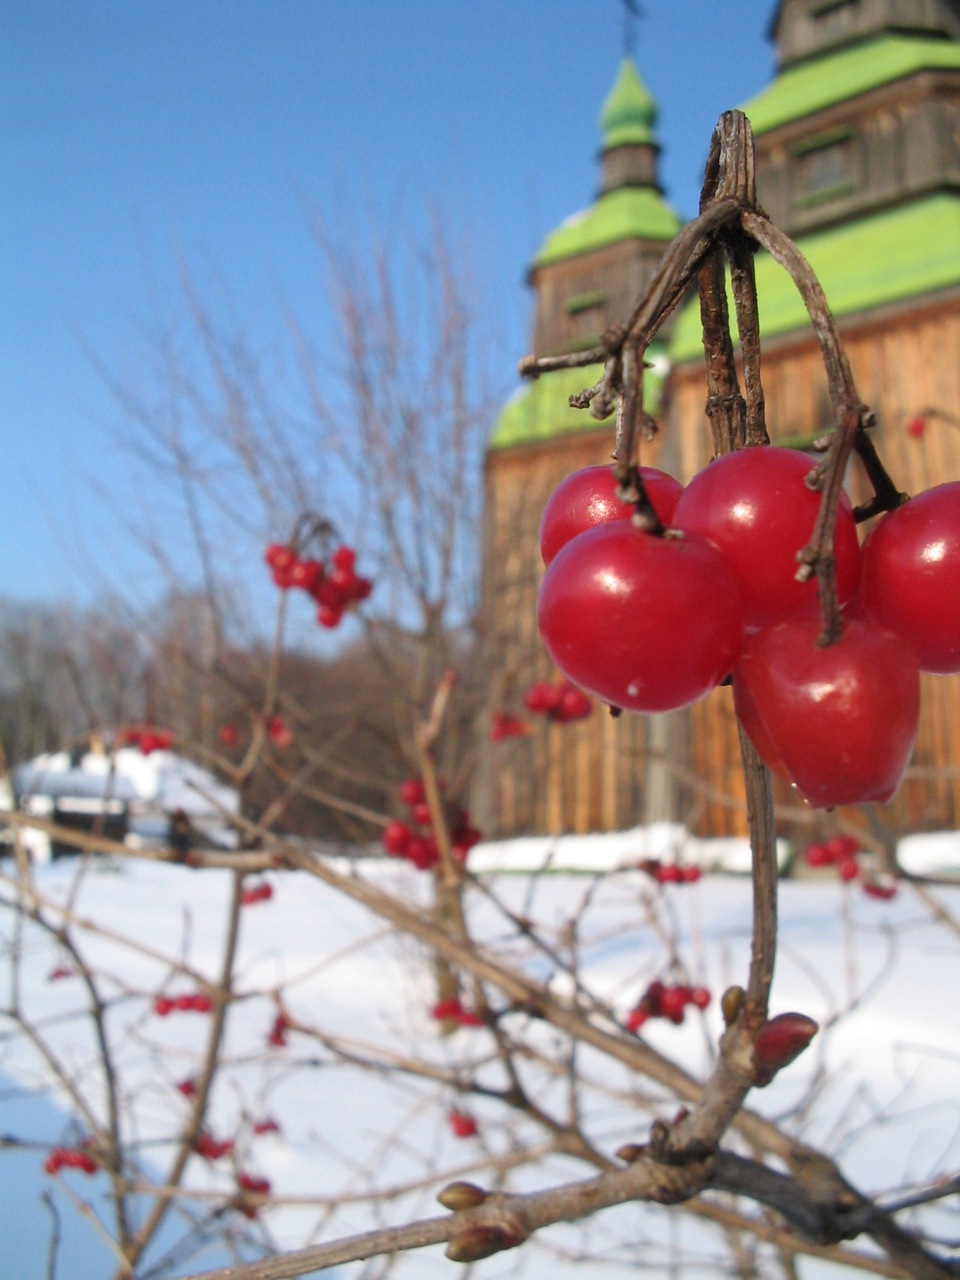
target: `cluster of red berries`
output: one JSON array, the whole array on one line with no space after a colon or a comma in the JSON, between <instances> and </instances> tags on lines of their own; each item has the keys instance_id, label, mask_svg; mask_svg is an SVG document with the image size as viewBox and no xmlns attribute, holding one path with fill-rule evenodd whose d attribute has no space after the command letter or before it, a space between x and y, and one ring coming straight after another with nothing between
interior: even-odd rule
<instances>
[{"instance_id":1,"label":"cluster of red berries","mask_svg":"<svg viewBox=\"0 0 960 1280\"><path fill-rule=\"evenodd\" d=\"M479 1027L484 1025L483 1019L476 1012L465 1007L459 997L448 997L436 1002L431 1011L431 1016L434 1020L472 1027Z\"/></svg>"},{"instance_id":2,"label":"cluster of red berries","mask_svg":"<svg viewBox=\"0 0 960 1280\"><path fill-rule=\"evenodd\" d=\"M267 1044L271 1047L279 1048L286 1047L288 1043L287 1034L290 1028L289 1021L284 1013L280 1012L275 1017L267 1037Z\"/></svg>"},{"instance_id":3,"label":"cluster of red berries","mask_svg":"<svg viewBox=\"0 0 960 1280\"><path fill-rule=\"evenodd\" d=\"M234 1150L234 1143L231 1139L218 1140L206 1132L201 1132L197 1137L194 1144L194 1148L198 1155L212 1162L232 1154Z\"/></svg>"},{"instance_id":4,"label":"cluster of red berries","mask_svg":"<svg viewBox=\"0 0 960 1280\"><path fill-rule=\"evenodd\" d=\"M474 1136L478 1133L478 1126L475 1118L468 1113L454 1108L448 1115L448 1122L453 1135L460 1139L464 1139Z\"/></svg>"},{"instance_id":5,"label":"cluster of red berries","mask_svg":"<svg viewBox=\"0 0 960 1280\"><path fill-rule=\"evenodd\" d=\"M45 1160L44 1169L46 1173L52 1175L57 1173L62 1168L70 1168L77 1169L88 1175L92 1175L96 1173L99 1167L96 1161L89 1152L81 1146L77 1148L56 1147Z\"/></svg>"},{"instance_id":6,"label":"cluster of red berries","mask_svg":"<svg viewBox=\"0 0 960 1280\"><path fill-rule=\"evenodd\" d=\"M736 712L766 765L785 777L813 807L888 801L899 784L914 747L919 713L919 672L960 672L960 481L938 486L879 516L860 550L852 506L842 494L833 538L837 596L844 609L839 639L823 647L816 580L798 580L798 559L811 540L821 498L809 481L816 465L807 454L784 447L749 447L711 461L684 489L662 471L640 470L659 528L640 527L633 504L620 501L611 469L597 466L574 474L550 497L539 531L545 568L538 604L539 628L549 655L566 677L615 708L655 713L686 707L732 676Z\"/></svg>"},{"instance_id":7,"label":"cluster of red berries","mask_svg":"<svg viewBox=\"0 0 960 1280\"><path fill-rule=\"evenodd\" d=\"M197 993L183 994L173 997L162 995L155 996L153 1003L153 1012L160 1017L166 1017L175 1012L190 1011L205 1014L211 1013L212 1007L212 1000L206 993Z\"/></svg>"},{"instance_id":8,"label":"cluster of red berries","mask_svg":"<svg viewBox=\"0 0 960 1280\"><path fill-rule=\"evenodd\" d=\"M301 559L289 545L275 543L267 547L264 557L271 570L274 583L283 590L298 588L307 593L319 606L317 618L320 625L327 628L338 627L347 609L367 599L372 592L373 584L369 578L358 576L355 570L356 554L352 547L344 545L333 551L328 565L317 559Z\"/></svg>"},{"instance_id":9,"label":"cluster of red berries","mask_svg":"<svg viewBox=\"0 0 960 1280\"><path fill-rule=\"evenodd\" d=\"M243 1199L244 1195L259 1197L269 1195L271 1188L271 1182L266 1178L242 1172L237 1175L237 1185L241 1195L241 1200L237 1207L248 1219L254 1219L257 1215L260 1206Z\"/></svg>"},{"instance_id":10,"label":"cluster of red berries","mask_svg":"<svg viewBox=\"0 0 960 1280\"><path fill-rule=\"evenodd\" d=\"M587 718L592 714L593 705L585 693L567 680L556 682L541 681L531 685L524 697L525 706L535 714L541 714L553 722L562 724Z\"/></svg>"},{"instance_id":11,"label":"cluster of red berries","mask_svg":"<svg viewBox=\"0 0 960 1280\"><path fill-rule=\"evenodd\" d=\"M491 741L499 741L511 738L527 736L530 731L528 723L521 718L502 711L495 711L492 716L489 736Z\"/></svg>"},{"instance_id":12,"label":"cluster of red berries","mask_svg":"<svg viewBox=\"0 0 960 1280\"><path fill-rule=\"evenodd\" d=\"M862 847L858 839L851 835L837 835L823 842L813 843L806 848L804 855L807 865L816 869L835 867L840 880L847 883L861 879L863 891L868 895L883 900L888 900L894 897L897 891L896 882L890 877L864 876L858 860Z\"/></svg>"},{"instance_id":13,"label":"cluster of red berries","mask_svg":"<svg viewBox=\"0 0 960 1280\"><path fill-rule=\"evenodd\" d=\"M171 749L175 741L175 734L171 731L157 728L149 724L137 726L128 726L115 730L115 742L117 746L137 748L144 755L151 755L154 751Z\"/></svg>"},{"instance_id":14,"label":"cluster of red berries","mask_svg":"<svg viewBox=\"0 0 960 1280\"><path fill-rule=\"evenodd\" d=\"M661 884L671 883L676 884L697 883L701 878L702 872L698 866L689 865L685 866L675 862L671 863L663 863L660 859L648 858L637 863L637 869L644 872Z\"/></svg>"},{"instance_id":15,"label":"cluster of red berries","mask_svg":"<svg viewBox=\"0 0 960 1280\"><path fill-rule=\"evenodd\" d=\"M648 986L633 1009L626 1015L625 1024L628 1030L636 1032L651 1018L663 1018L676 1025L682 1025L686 1009L689 1005L704 1011L711 1002L711 994L707 988L699 986L693 987L686 984L669 985L654 979Z\"/></svg>"},{"instance_id":16,"label":"cluster of red berries","mask_svg":"<svg viewBox=\"0 0 960 1280\"><path fill-rule=\"evenodd\" d=\"M272 899L274 891L272 886L268 881L264 881L252 886L244 889L241 894L241 901L242 905L252 905Z\"/></svg>"},{"instance_id":17,"label":"cluster of red berries","mask_svg":"<svg viewBox=\"0 0 960 1280\"><path fill-rule=\"evenodd\" d=\"M419 779L408 779L402 783L398 791L399 800L409 809L409 821L391 820L384 828L381 839L383 849L389 855L407 860L420 870L428 870L437 865L440 856L438 843L433 827L433 820L423 781ZM447 805L445 815L450 838L452 856L463 863L472 848L482 840L482 833L471 824L469 812L458 805Z\"/></svg>"}]
</instances>

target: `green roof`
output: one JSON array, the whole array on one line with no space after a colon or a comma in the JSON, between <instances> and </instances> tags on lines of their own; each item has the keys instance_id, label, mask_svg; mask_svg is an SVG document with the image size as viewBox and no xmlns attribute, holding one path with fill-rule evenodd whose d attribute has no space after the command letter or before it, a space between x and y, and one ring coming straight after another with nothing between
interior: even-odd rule
<instances>
[{"instance_id":1,"label":"green roof","mask_svg":"<svg viewBox=\"0 0 960 1280\"><path fill-rule=\"evenodd\" d=\"M613 421L612 416L599 423L588 410L571 407L568 398L597 383L603 372L603 365L597 364L578 368L551 372L523 385L506 404L495 423L488 444L490 450L540 441L571 433L600 428L609 431ZM654 367L646 371L644 383L646 409L652 413L657 412L660 392L668 367L663 347L656 343L647 354Z\"/></svg>"},{"instance_id":2,"label":"green roof","mask_svg":"<svg viewBox=\"0 0 960 1280\"><path fill-rule=\"evenodd\" d=\"M742 106L756 134L760 134L919 71L930 69L960 69L960 42L913 36L886 35L786 68L770 86Z\"/></svg>"},{"instance_id":3,"label":"green roof","mask_svg":"<svg viewBox=\"0 0 960 1280\"><path fill-rule=\"evenodd\" d=\"M633 238L669 241L676 235L682 223L657 190L651 187L623 187L602 195L592 206L568 218L546 238L533 263L534 267L576 256L601 247Z\"/></svg>"},{"instance_id":4,"label":"green roof","mask_svg":"<svg viewBox=\"0 0 960 1280\"><path fill-rule=\"evenodd\" d=\"M600 120L604 151L622 145L655 144L653 128L657 115L656 103L642 82L631 58L623 58L615 83L603 105Z\"/></svg>"},{"instance_id":5,"label":"green roof","mask_svg":"<svg viewBox=\"0 0 960 1280\"><path fill-rule=\"evenodd\" d=\"M960 198L942 194L864 218L858 222L801 238L798 243L822 285L833 314L838 318L960 284ZM762 339L808 327L810 322L799 293L788 274L766 254L760 252L755 260ZM670 344L670 358L675 364L702 354L699 302L695 299L680 313Z\"/></svg>"}]
</instances>

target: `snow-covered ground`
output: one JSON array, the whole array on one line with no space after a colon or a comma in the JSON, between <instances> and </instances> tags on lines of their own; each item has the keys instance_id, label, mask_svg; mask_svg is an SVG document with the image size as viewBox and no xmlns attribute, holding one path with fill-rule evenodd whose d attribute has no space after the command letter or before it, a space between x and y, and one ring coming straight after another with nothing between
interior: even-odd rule
<instances>
[{"instance_id":1,"label":"snow-covered ground","mask_svg":"<svg viewBox=\"0 0 960 1280\"><path fill-rule=\"evenodd\" d=\"M215 1094L209 1130L236 1138L238 1165L270 1180L279 1205L243 1228L291 1247L438 1211L433 1196L451 1175L492 1181L485 1162L543 1142L543 1133L486 1098L459 1100L450 1084L372 1073L340 1063L323 1044L291 1032L286 1046L265 1046L277 1009L268 992L280 989L289 1012L365 1058L385 1055L424 1061L441 1077L467 1063L472 1075L495 1082L489 1031L465 1027L446 1039L429 1015L435 997L434 974L420 947L310 876L277 873L272 900L244 908L224 1074ZM882 1192L960 1169L960 941L908 887L886 902L829 879L781 884L781 941L772 1010L802 1009L828 1027L802 1059L749 1101L754 1108L838 1153L847 1175L869 1192ZM679 833L667 828L614 836L480 846L470 857L488 892L470 894L470 920L479 937L565 996L572 982L543 952L532 955L501 906L536 925L559 951L567 950L577 920L579 981L622 1017L652 978L671 973L718 991L745 977L750 933L750 881L708 871L697 884L657 888L635 863L676 853ZM218 973L231 875L147 863L101 864L75 882L77 864L63 862L37 869L37 888L58 902L75 892L74 911L133 944L92 932L80 935L85 956L113 1000L108 1022L143 1159L157 1169L187 1105L175 1084L197 1070L206 1018L190 1011L157 1018L152 995L194 989L162 959L172 955L211 979ZM571 1260L582 1247L599 1253L612 1280L635 1275L638 1241L650 1280L711 1274L721 1244L687 1215L631 1205L602 1215L585 1228L551 1227L526 1248L482 1264L479 1274L582 1279L583 1265ZM20 1001L83 1086L95 1078L96 1056L77 979L49 980L62 958L53 939L28 931L18 973ZM584 1124L604 1152L643 1137L657 1103L645 1106L627 1072L589 1051L581 1054ZM642 1029L646 1041L695 1071L705 1070L721 1025L715 1001L680 1027L653 1020ZM46 1242L51 1220L41 1204L43 1150L18 1154L18 1219L34 1208L33 1240ZM21 1037L0 1038L0 1072L18 1085L41 1091L49 1085L45 1064ZM53 1134L51 1118L0 1092L0 1131L46 1141L71 1137L69 1126ZM428 879L397 861L369 860L356 873L409 900L423 900ZM513 1172L510 1186L528 1189L588 1175L585 1167L551 1156ZM88 1251L73 1243L60 1280L101 1280L111 1274L108 1256L87 1227ZM911 871L960 865L960 834L910 843ZM47 1275L43 1246L30 1259L0 1234L0 1277L35 1280ZM232 1188L231 1161L196 1161L189 1182L199 1196ZM567 1084L530 1063L528 1076L539 1103L563 1115ZM743 869L743 847L719 850L686 842L681 855L687 863ZM397 1273L412 1278L455 1274L439 1248L403 1260ZM63 1180L106 1215L105 1179L68 1173ZM460 1141L449 1132L447 1111L462 1104L478 1120L478 1136ZM705 1270L670 1271L669 1250L685 1246L704 1261ZM848 1271L804 1259L803 1280L837 1280ZM937 890L938 899L960 918L960 887ZM423 1187L395 1200L382 1191L419 1180ZM276 1120L280 1133L253 1135L254 1121ZM552 1032L528 1030L532 1043L552 1049ZM3 910L0 928L9 947L13 916ZM373 1184L382 1189L375 1211L363 1197ZM75 1211L60 1188L54 1198L64 1215Z\"/></svg>"}]
</instances>

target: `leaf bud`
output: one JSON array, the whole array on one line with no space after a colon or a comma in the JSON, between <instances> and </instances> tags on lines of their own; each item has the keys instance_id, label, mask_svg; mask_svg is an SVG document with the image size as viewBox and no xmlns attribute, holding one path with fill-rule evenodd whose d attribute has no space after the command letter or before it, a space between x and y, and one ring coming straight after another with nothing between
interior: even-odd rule
<instances>
[{"instance_id":1,"label":"leaf bud","mask_svg":"<svg viewBox=\"0 0 960 1280\"><path fill-rule=\"evenodd\" d=\"M742 987L735 985L728 988L723 994L721 1001L721 1009L725 1024L728 1028L736 1021L743 1007L745 997L745 993Z\"/></svg>"},{"instance_id":2,"label":"leaf bud","mask_svg":"<svg viewBox=\"0 0 960 1280\"><path fill-rule=\"evenodd\" d=\"M615 1154L617 1158L624 1162L629 1164L634 1162L643 1156L647 1150L646 1146L636 1143L627 1143L618 1148Z\"/></svg>"},{"instance_id":3,"label":"leaf bud","mask_svg":"<svg viewBox=\"0 0 960 1280\"><path fill-rule=\"evenodd\" d=\"M475 1207L484 1202L488 1197L489 1193L473 1183L465 1181L454 1181L442 1189L437 1197L438 1202L444 1207L453 1211L457 1211Z\"/></svg>"},{"instance_id":4,"label":"leaf bud","mask_svg":"<svg viewBox=\"0 0 960 1280\"><path fill-rule=\"evenodd\" d=\"M521 1231L509 1229L503 1226L479 1224L468 1228L454 1236L448 1244L446 1255L450 1260L465 1263L471 1263L521 1244L526 1237Z\"/></svg>"}]
</instances>

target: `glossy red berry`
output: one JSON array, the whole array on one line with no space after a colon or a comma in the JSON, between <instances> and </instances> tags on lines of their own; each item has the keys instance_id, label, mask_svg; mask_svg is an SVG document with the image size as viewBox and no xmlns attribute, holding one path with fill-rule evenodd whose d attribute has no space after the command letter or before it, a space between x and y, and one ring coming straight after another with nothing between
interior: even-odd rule
<instances>
[{"instance_id":1,"label":"glossy red berry","mask_svg":"<svg viewBox=\"0 0 960 1280\"><path fill-rule=\"evenodd\" d=\"M615 707L646 713L683 708L707 693L729 673L743 640L737 581L720 553L696 533L678 538L653 536L624 521L614 521L581 533L562 548L549 564L540 587L538 613L540 632L551 658L571 681Z\"/></svg>"},{"instance_id":2,"label":"glossy red berry","mask_svg":"<svg viewBox=\"0 0 960 1280\"><path fill-rule=\"evenodd\" d=\"M920 493L895 510L881 516L864 542L859 601L864 613L905 638L916 650L921 670L939 673L960 672L960 480L938 486Z\"/></svg>"},{"instance_id":3,"label":"glossy red berry","mask_svg":"<svg viewBox=\"0 0 960 1280\"><path fill-rule=\"evenodd\" d=\"M609 466L598 465L583 469L568 476L553 493L544 510L540 527L540 550L545 565L549 564L560 548L581 532L600 524L615 520L631 520L636 504L623 502L616 496L617 482L613 469ZM657 468L641 467L640 471L648 497L659 520L666 526L670 524L683 487L677 480Z\"/></svg>"},{"instance_id":4,"label":"glossy red berry","mask_svg":"<svg viewBox=\"0 0 960 1280\"><path fill-rule=\"evenodd\" d=\"M913 750L919 713L919 673L912 649L886 628L856 620L847 621L839 641L827 647L818 646L819 618L801 615L748 637L736 669L735 681L744 683L770 741L802 796L815 808L888 801L896 790Z\"/></svg>"},{"instance_id":5,"label":"glossy red berry","mask_svg":"<svg viewBox=\"0 0 960 1280\"><path fill-rule=\"evenodd\" d=\"M705 536L722 551L742 587L744 625L751 629L769 625L816 603L817 587L814 577L803 583L797 582L798 554L809 544L820 505L820 494L810 489L805 481L815 464L806 454L795 450L775 446L747 448L715 459L686 486L678 502L674 518L677 527ZM835 534L836 583L841 604L856 591L860 566L860 550L850 501L842 494Z\"/></svg>"}]
</instances>

